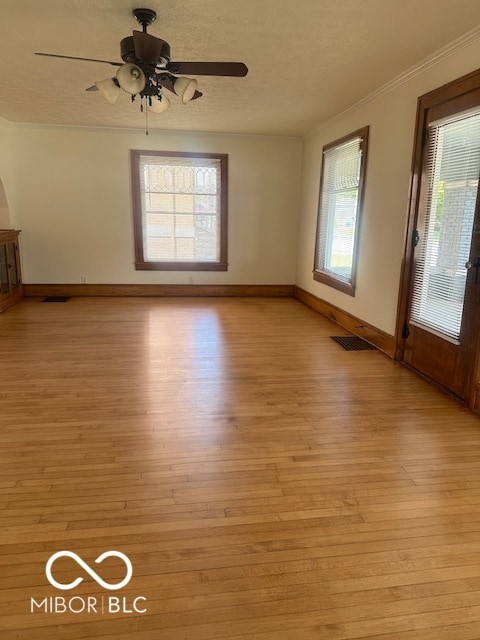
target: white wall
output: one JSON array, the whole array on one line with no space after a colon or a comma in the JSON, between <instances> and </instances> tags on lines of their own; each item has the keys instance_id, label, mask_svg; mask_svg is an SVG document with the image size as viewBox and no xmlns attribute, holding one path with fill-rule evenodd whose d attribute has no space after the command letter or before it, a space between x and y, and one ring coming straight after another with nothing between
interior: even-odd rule
<instances>
[{"instance_id":1,"label":"white wall","mask_svg":"<svg viewBox=\"0 0 480 640\"><path fill-rule=\"evenodd\" d=\"M0 117L0 229L12 228L13 224L13 216L11 213L11 205L13 201L12 191L13 191L12 177L11 154L12 145L11 140L11 125L5 120Z\"/></svg>"},{"instance_id":2,"label":"white wall","mask_svg":"<svg viewBox=\"0 0 480 640\"><path fill-rule=\"evenodd\" d=\"M391 88L318 129L302 141L294 138L163 132L126 132L0 123L0 142L12 149L12 158L0 145L0 173L9 201L11 226L22 229L21 244L24 281L28 283L79 283L84 274L90 283L124 284L177 283L218 284L284 284L293 283L393 335L395 328L399 281L403 251L417 97L475 69L480 59L480 40L475 40ZM129 153L130 149L190 150L229 153L229 272L147 272L134 270ZM370 125L370 144L356 296L352 297L313 280L312 274L322 146L365 125Z\"/></svg>"},{"instance_id":3,"label":"white wall","mask_svg":"<svg viewBox=\"0 0 480 640\"><path fill-rule=\"evenodd\" d=\"M23 277L25 283L80 283L82 275L88 276L88 283L111 284L188 283L193 276L193 284L292 284L295 278L297 217L299 207L302 140L294 138L160 132L151 131L147 138L143 132L126 132L26 125L14 125L13 161L15 180L16 224L22 231L21 242ZM130 166L129 149L149 149L229 153L229 268L227 272L157 272L135 271L132 219Z\"/></svg>"},{"instance_id":4,"label":"white wall","mask_svg":"<svg viewBox=\"0 0 480 640\"><path fill-rule=\"evenodd\" d=\"M315 131L305 139L303 162L302 191L297 264L297 284L304 289L388 333L394 334L395 330L399 284L404 246L411 162L417 102L419 96L476 69L480 59L480 41L476 40L407 80L398 86L353 109ZM370 125L370 134L364 210L360 240L356 295L352 297L313 280L312 272L313 266L322 146L366 125Z\"/></svg>"}]
</instances>

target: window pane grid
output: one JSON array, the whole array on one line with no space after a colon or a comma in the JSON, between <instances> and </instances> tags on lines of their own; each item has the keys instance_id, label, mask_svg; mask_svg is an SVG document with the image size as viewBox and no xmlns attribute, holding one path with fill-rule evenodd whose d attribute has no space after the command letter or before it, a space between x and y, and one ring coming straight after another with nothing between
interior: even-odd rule
<instances>
[{"instance_id":1,"label":"window pane grid","mask_svg":"<svg viewBox=\"0 0 480 640\"><path fill-rule=\"evenodd\" d=\"M208 160L209 166L205 166L202 158L198 164L188 159L185 164L179 161L174 163L153 161L147 156L142 159L140 165L143 177L142 201L143 219L143 239L146 261L155 261L181 262L189 261L198 262L219 261L220 246L219 239L220 181L219 176L220 160Z\"/></svg>"}]
</instances>

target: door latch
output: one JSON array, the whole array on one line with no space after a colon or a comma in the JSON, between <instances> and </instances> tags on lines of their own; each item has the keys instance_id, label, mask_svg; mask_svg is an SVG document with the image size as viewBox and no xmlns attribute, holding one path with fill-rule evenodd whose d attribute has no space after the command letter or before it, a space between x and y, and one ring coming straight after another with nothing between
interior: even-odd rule
<instances>
[{"instance_id":1,"label":"door latch","mask_svg":"<svg viewBox=\"0 0 480 640\"><path fill-rule=\"evenodd\" d=\"M480 266L480 256L478 256L473 263L470 260L465 263L465 269L469 272L473 269L475 270L474 271L471 278L467 275L467 280L468 278L469 282L477 283L478 277L478 273Z\"/></svg>"}]
</instances>

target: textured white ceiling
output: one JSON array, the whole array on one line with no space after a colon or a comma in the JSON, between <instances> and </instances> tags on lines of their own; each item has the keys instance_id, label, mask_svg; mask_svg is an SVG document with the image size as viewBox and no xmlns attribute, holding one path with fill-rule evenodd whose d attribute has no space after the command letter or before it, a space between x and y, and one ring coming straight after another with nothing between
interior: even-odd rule
<instances>
[{"instance_id":1,"label":"textured white ceiling","mask_svg":"<svg viewBox=\"0 0 480 640\"><path fill-rule=\"evenodd\" d=\"M480 21L480 4L478 0L261 0L19 0L0 0L0 116L14 122L135 128L144 128L144 118L125 92L114 106L107 104L97 92L85 92L86 87L115 73L114 67L98 63L45 58L32 55L36 51L120 61L119 41L139 27L131 15L132 8L146 6L157 11L158 19L149 29L150 33L169 42L174 60L221 60L244 61L250 69L246 78L198 77L199 89L204 96L184 106L173 96L171 109L163 115L150 115L148 127L161 129L293 135L301 135L351 105L403 71L478 25Z\"/></svg>"}]
</instances>

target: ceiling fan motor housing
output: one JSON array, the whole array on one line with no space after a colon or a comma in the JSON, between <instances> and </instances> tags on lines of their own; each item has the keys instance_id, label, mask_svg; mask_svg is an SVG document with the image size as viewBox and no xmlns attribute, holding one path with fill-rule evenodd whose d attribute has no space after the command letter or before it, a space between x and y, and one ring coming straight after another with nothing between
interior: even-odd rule
<instances>
[{"instance_id":1,"label":"ceiling fan motor housing","mask_svg":"<svg viewBox=\"0 0 480 640\"><path fill-rule=\"evenodd\" d=\"M120 47L121 58L125 62L133 63L138 65L140 61L136 60L134 42L133 36L127 36L121 40ZM167 42L160 39L157 39L161 44L160 54L157 61L156 65L165 66L170 60L170 46Z\"/></svg>"}]
</instances>

